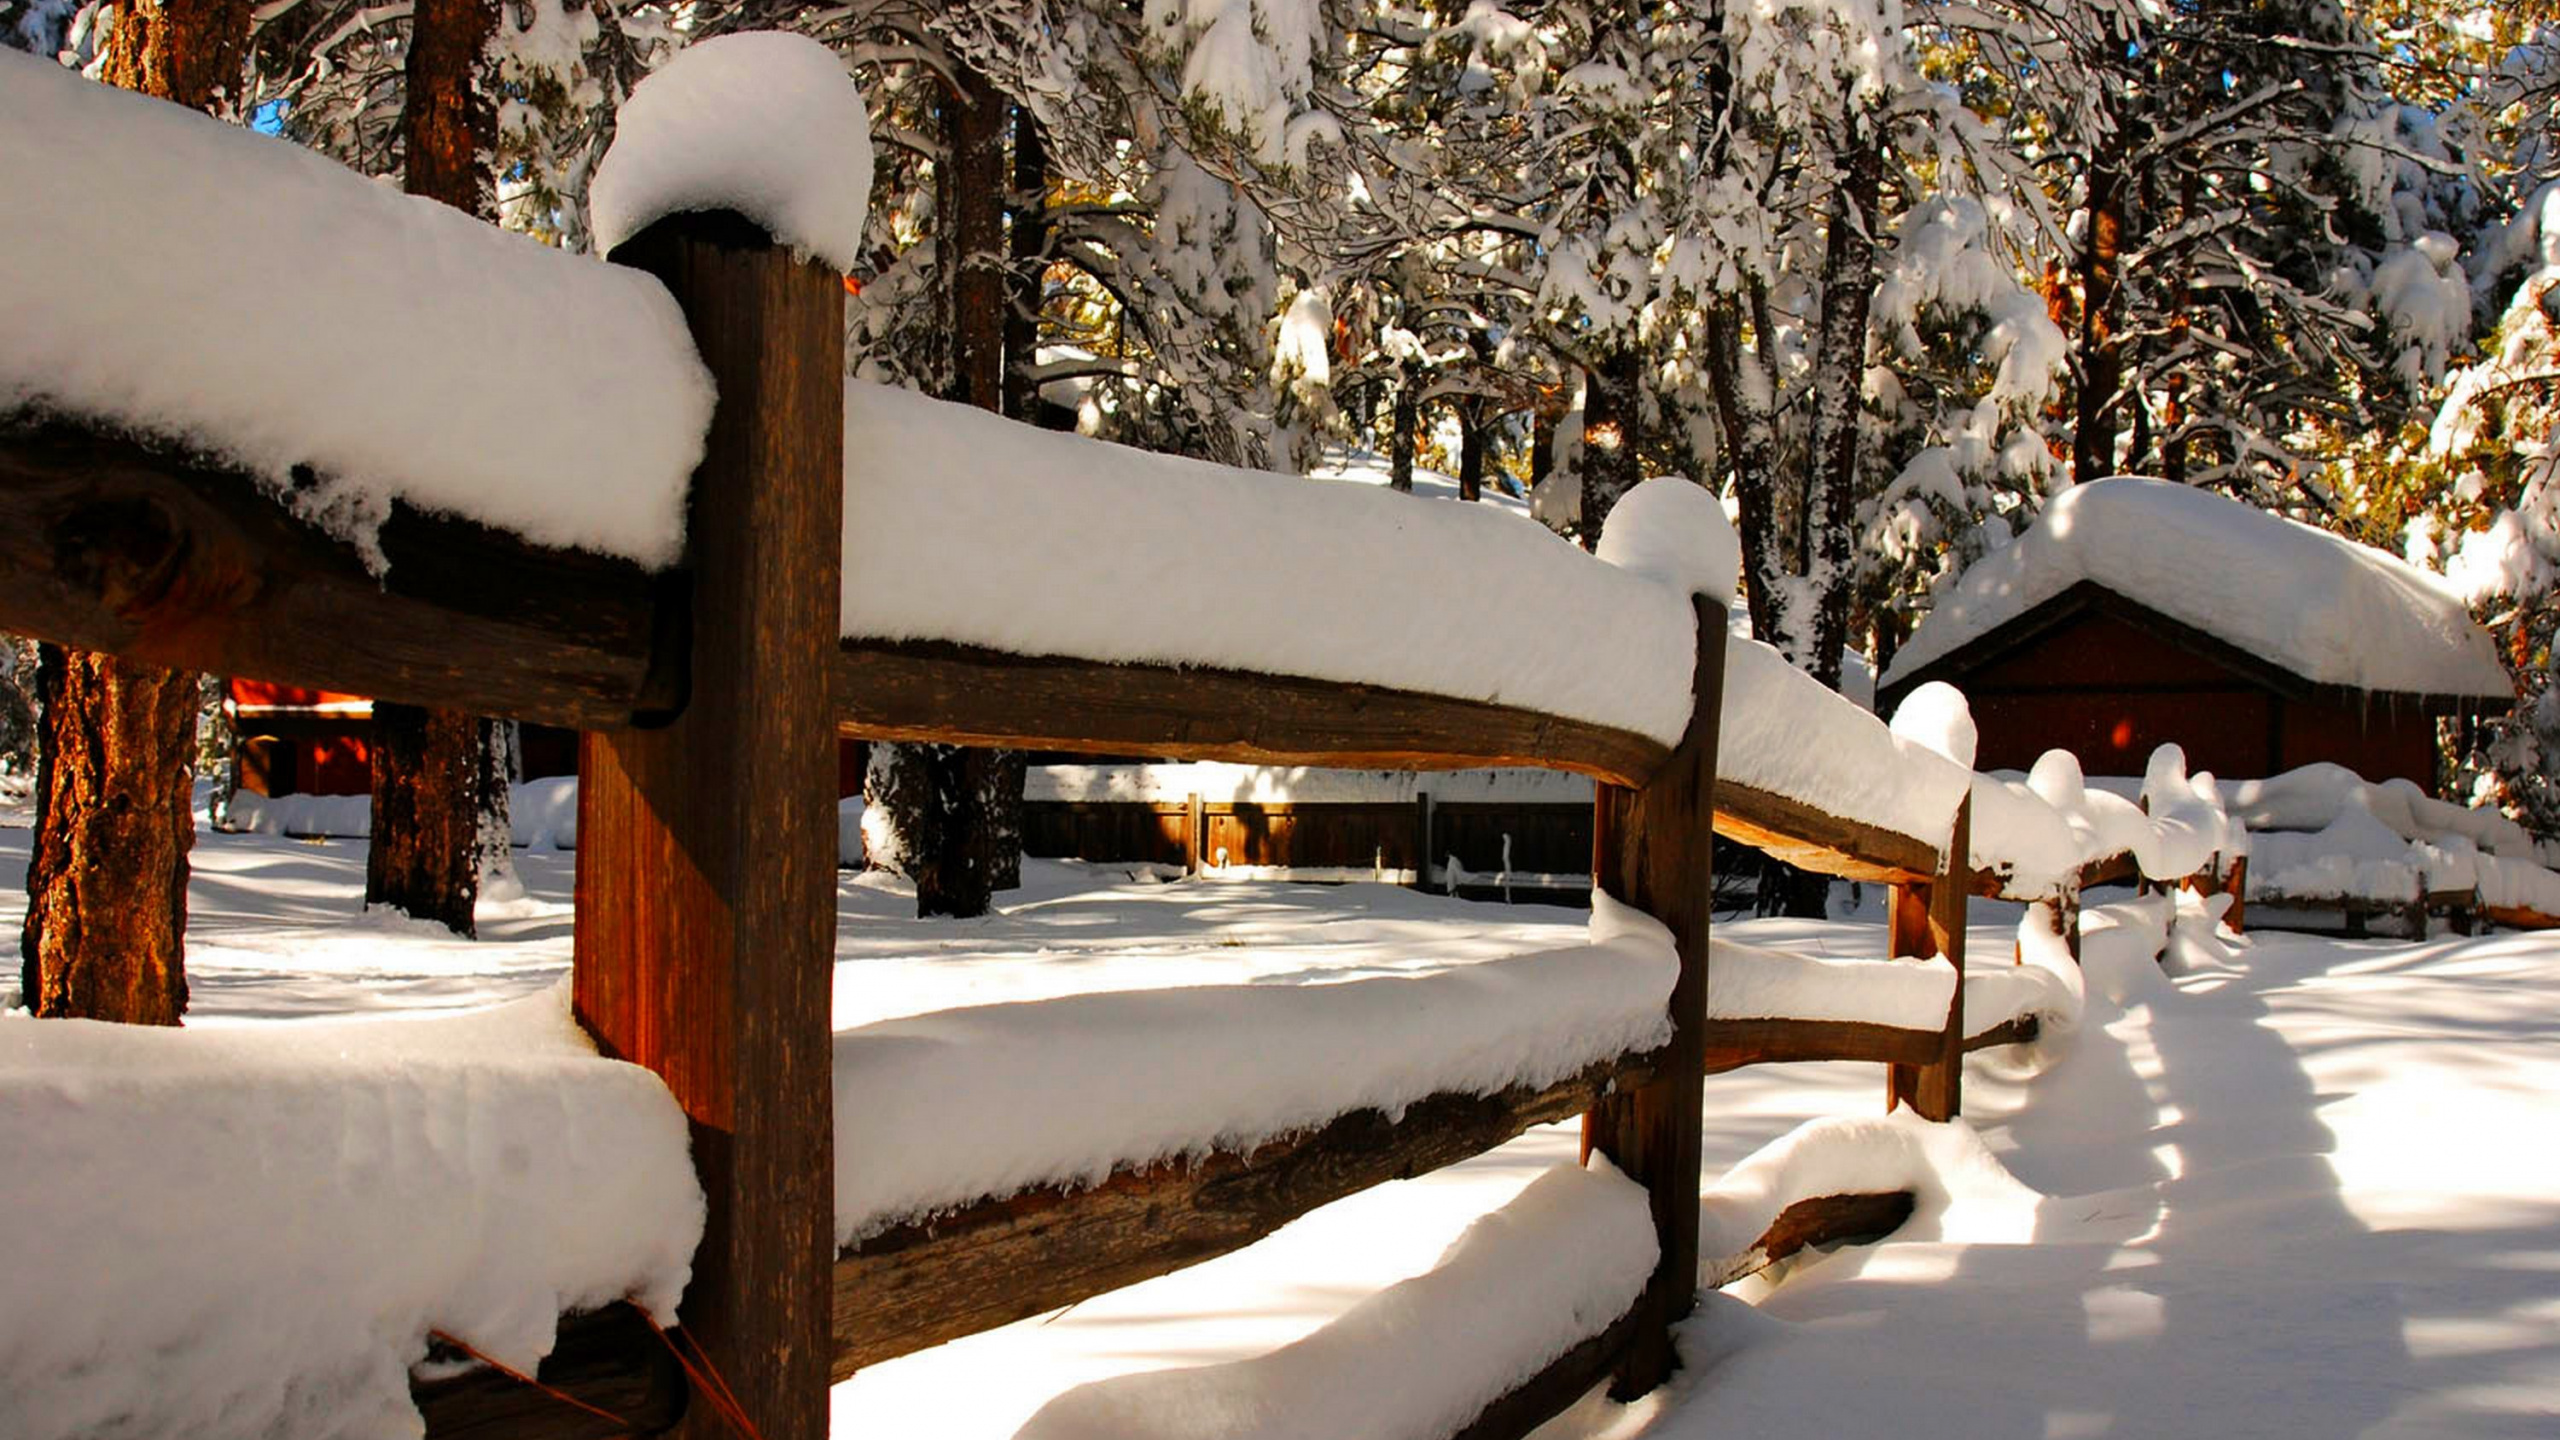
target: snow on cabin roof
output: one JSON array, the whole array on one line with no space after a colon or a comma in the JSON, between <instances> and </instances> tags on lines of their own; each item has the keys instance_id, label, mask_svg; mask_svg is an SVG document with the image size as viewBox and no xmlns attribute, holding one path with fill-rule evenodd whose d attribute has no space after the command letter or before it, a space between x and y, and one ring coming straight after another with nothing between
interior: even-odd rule
<instances>
[{"instance_id":1,"label":"snow on cabin roof","mask_svg":"<svg viewBox=\"0 0 2560 1440\"><path fill-rule=\"evenodd\" d=\"M1970 567L1897 655L1883 682L1895 686L2084 581L2096 584L2312 681L2368 690L2504 698L2513 691L2489 638L2445 582L2384 552L2202 490L2153 479L2119 477L2075 487L2056 497L2029 531Z\"/></svg>"},{"instance_id":2,"label":"snow on cabin roof","mask_svg":"<svg viewBox=\"0 0 2560 1440\"><path fill-rule=\"evenodd\" d=\"M684 501L711 415L714 393L672 297L651 277L551 249L426 199L402 195L309 150L171 104L93 82L52 62L0 48L0 248L24 282L0 287L0 412L46 415L205 451L284 490L296 465L318 472L318 486L293 492L294 508L363 546L395 499L560 545L664 565L681 553Z\"/></svg>"}]
</instances>

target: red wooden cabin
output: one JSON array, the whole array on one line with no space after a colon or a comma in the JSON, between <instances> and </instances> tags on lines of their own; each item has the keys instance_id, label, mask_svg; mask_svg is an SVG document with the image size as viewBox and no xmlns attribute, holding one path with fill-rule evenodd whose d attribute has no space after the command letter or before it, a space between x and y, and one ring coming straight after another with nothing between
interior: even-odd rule
<instances>
[{"instance_id":1,"label":"red wooden cabin","mask_svg":"<svg viewBox=\"0 0 2560 1440\"><path fill-rule=\"evenodd\" d=\"M2514 696L2489 638L2441 581L2382 553L2214 495L2155 481L2112 479L2064 492L2029 531L1968 570L1885 673L1878 697L1885 714L1920 683L1944 680L1966 692L1979 733L1978 767L2026 770L2046 748L2071 749L2089 775L2140 775L2154 747L2174 740L2193 767L2227 778L2264 777L2320 760L2340 763L2371 779L2408 778L2434 794L2438 785L2437 722L2503 712Z\"/></svg>"}]
</instances>

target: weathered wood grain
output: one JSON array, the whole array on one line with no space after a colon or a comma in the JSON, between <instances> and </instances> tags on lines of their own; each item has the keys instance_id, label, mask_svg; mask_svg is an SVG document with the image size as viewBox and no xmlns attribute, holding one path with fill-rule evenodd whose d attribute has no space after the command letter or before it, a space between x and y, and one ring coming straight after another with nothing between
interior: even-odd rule
<instances>
[{"instance_id":1,"label":"weathered wood grain","mask_svg":"<svg viewBox=\"0 0 2560 1440\"><path fill-rule=\"evenodd\" d=\"M2040 1020L2032 1014L2013 1018L1965 1040L1963 1049L1968 1053L2005 1045L2031 1043L2040 1037Z\"/></svg>"},{"instance_id":2,"label":"weathered wood grain","mask_svg":"<svg viewBox=\"0 0 2560 1440\"><path fill-rule=\"evenodd\" d=\"M844 1251L834 1264L833 1375L839 1380L870 1364L1031 1316L1235 1250L1322 1204L1395 1179L1411 1178L1490 1150L1531 1127L1579 1114L1611 1092L1645 1084L1658 1074L1659 1056L1646 1054L1605 1062L1551 1086L1515 1088L1489 1096L1441 1095L1421 1100L1393 1121L1377 1110L1359 1110L1301 1135L1267 1143L1248 1153L1218 1152L1196 1163L1170 1161L1118 1172L1098 1186L1074 1190L1048 1188L976 1203L926 1222L898 1226Z\"/></svg>"},{"instance_id":3,"label":"weathered wood grain","mask_svg":"<svg viewBox=\"0 0 2560 1440\"><path fill-rule=\"evenodd\" d=\"M1664 760L1667 747L1635 733L1504 705L1373 686L1203 667L1115 664L1060 656L1022 656L943 642L845 641L836 674L836 703L844 734L869 738L1258 763L1426 770L1543 765L1624 783L1640 782Z\"/></svg>"},{"instance_id":4,"label":"weathered wood grain","mask_svg":"<svg viewBox=\"0 0 2560 1440\"><path fill-rule=\"evenodd\" d=\"M1867 1022L1765 1018L1735 1019L1716 1018L1706 1022L1701 1073L1716 1074L1756 1064L1833 1061L1918 1065L1935 1057L1940 1039L1937 1032L1901 1028Z\"/></svg>"},{"instance_id":5,"label":"weathered wood grain","mask_svg":"<svg viewBox=\"0 0 2560 1440\"><path fill-rule=\"evenodd\" d=\"M1960 1113L1964 1035L1963 981L1966 941L1966 900L1972 887L1967 876L1970 828L1970 796L1959 802L1946 869L1924 886L1896 885L1891 900L1891 953L1897 956L1944 956L1956 971L1957 984L1934 1056L1920 1065L1896 1063L1888 1069L1888 1109L1905 1102L1926 1119L1946 1122Z\"/></svg>"},{"instance_id":6,"label":"weathered wood grain","mask_svg":"<svg viewBox=\"0 0 2560 1440\"><path fill-rule=\"evenodd\" d=\"M1889 885L1927 880L1940 867L1940 852L1921 839L1831 815L1789 798L1729 781L1717 783L1715 833L1753 847L1801 869L1848 879Z\"/></svg>"},{"instance_id":7,"label":"weathered wood grain","mask_svg":"<svg viewBox=\"0 0 2560 1440\"><path fill-rule=\"evenodd\" d=\"M583 737L573 989L576 1012L604 1052L659 1073L691 1122L693 1159L709 1211L679 1316L763 1440L821 1440L827 1429L828 1270L833 1250L830 1002L835 910L837 760L828 685L838 610L842 494L841 285L835 275L791 257L734 214L683 214L648 228L613 257L659 276L682 307L720 396L688 511L692 696L670 724ZM688 1430L712 1436L711 1406L698 1404Z\"/></svg>"},{"instance_id":8,"label":"weathered wood grain","mask_svg":"<svg viewBox=\"0 0 2560 1440\"><path fill-rule=\"evenodd\" d=\"M1832 1244L1872 1241L1890 1234L1908 1220L1915 1207L1915 1197L1907 1190L1812 1197L1787 1206L1752 1246L1735 1255L1711 1259L1702 1270L1702 1288L1721 1288L1809 1248Z\"/></svg>"},{"instance_id":9,"label":"weathered wood grain","mask_svg":"<svg viewBox=\"0 0 2560 1440\"><path fill-rule=\"evenodd\" d=\"M636 713L670 709L682 691L681 671L653 664L666 582L625 561L540 547L476 524L395 505L379 534L387 569L377 577L354 547L299 519L256 479L207 459L61 422L0 422L0 629L139 661L592 729L624 727Z\"/></svg>"}]
</instances>

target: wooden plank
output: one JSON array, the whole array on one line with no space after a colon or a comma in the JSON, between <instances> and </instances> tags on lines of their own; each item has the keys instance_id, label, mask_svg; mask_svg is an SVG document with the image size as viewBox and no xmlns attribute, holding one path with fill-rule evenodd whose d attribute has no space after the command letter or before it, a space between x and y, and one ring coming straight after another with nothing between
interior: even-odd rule
<instances>
[{"instance_id":1,"label":"wooden plank","mask_svg":"<svg viewBox=\"0 0 2560 1440\"><path fill-rule=\"evenodd\" d=\"M1702 1074L1716 1074L1756 1064L1834 1061L1919 1065L1935 1058L1942 1040L1938 1032L1894 1027L1867 1022L1761 1018L1717 1019L1706 1022Z\"/></svg>"},{"instance_id":2,"label":"wooden plank","mask_svg":"<svg viewBox=\"0 0 2560 1440\"><path fill-rule=\"evenodd\" d=\"M2493 924L2519 930L2536 930L2560 928L2560 917L2526 907L2490 906L2479 906L2479 914Z\"/></svg>"},{"instance_id":3,"label":"wooden plank","mask_svg":"<svg viewBox=\"0 0 2560 1440\"><path fill-rule=\"evenodd\" d=\"M799 263L734 214L683 214L648 228L613 257L659 276L682 307L720 397L688 510L693 686L688 704L667 726L586 736L582 750L573 992L577 1014L605 1052L657 1071L691 1120L693 1157L709 1211L679 1315L763 1440L819 1440L827 1431L828 1267L833 1255L830 1005L834 928L836 752L828 688L838 610L842 500L841 284L821 267ZM695 1406L697 1434L713 1435L709 1406Z\"/></svg>"},{"instance_id":4,"label":"wooden plank","mask_svg":"<svg viewBox=\"0 0 2560 1440\"><path fill-rule=\"evenodd\" d=\"M1965 1040L1963 1047L1967 1053L2004 1045L2031 1043L2040 1037L2040 1023L2037 1016L2027 1015L2014 1018Z\"/></svg>"},{"instance_id":5,"label":"wooden plank","mask_svg":"<svg viewBox=\"0 0 2560 1440\"><path fill-rule=\"evenodd\" d=\"M1372 686L1200 667L1112 664L1069 657L1028 657L942 642L844 641L834 681L840 725L846 735L1100 754L1142 753L1173 758L1416 770L1528 765L1571 770L1618 783L1639 783L1665 760L1667 748L1642 735L1509 706Z\"/></svg>"},{"instance_id":6,"label":"wooden plank","mask_svg":"<svg viewBox=\"0 0 2560 1440\"><path fill-rule=\"evenodd\" d=\"M1907 1102L1925 1119L1946 1122L1960 1113L1964 1030L1963 981L1966 935L1965 905L1971 887L1965 874L1970 832L1970 796L1959 803L1951 842L1949 868L1925 887L1897 885L1892 901L1892 953L1898 956L1943 956L1955 967L1957 984L1935 1058L1923 1065L1894 1064L1888 1071L1888 1108Z\"/></svg>"},{"instance_id":7,"label":"wooden plank","mask_svg":"<svg viewBox=\"0 0 2560 1440\"><path fill-rule=\"evenodd\" d=\"M1702 1288L1722 1288L1807 1249L1830 1244L1871 1242L1890 1234L1909 1219L1915 1208L1915 1196L1908 1190L1813 1197L1787 1205L1753 1245L1738 1254L1710 1260L1702 1271Z\"/></svg>"},{"instance_id":8,"label":"wooden plank","mask_svg":"<svg viewBox=\"0 0 2560 1440\"><path fill-rule=\"evenodd\" d=\"M1577 1344L1513 1390L1489 1404L1476 1418L1453 1435L1451 1440L1519 1440L1569 1408L1610 1376L1617 1357L1628 1348L1645 1319L1641 1302L1597 1334Z\"/></svg>"},{"instance_id":9,"label":"wooden plank","mask_svg":"<svg viewBox=\"0 0 2560 1440\"><path fill-rule=\"evenodd\" d=\"M496 1370L480 1366L434 1379L411 1379L411 1396L421 1412L428 1440L606 1440L630 1434L655 1434L673 1426L686 1410L688 1391L678 1360L633 1306L617 1304L561 1319L555 1346L534 1374L541 1384L616 1418L611 1422ZM431 1351L430 1361L449 1358Z\"/></svg>"},{"instance_id":10,"label":"wooden plank","mask_svg":"<svg viewBox=\"0 0 2560 1440\"><path fill-rule=\"evenodd\" d=\"M1797 801L1737 783L1720 781L1716 788L1715 832L1806 870L1846 879L1885 884L1911 883L1928 879L1937 871L1941 858L1935 846L1917 838L1829 815Z\"/></svg>"},{"instance_id":11,"label":"wooden plank","mask_svg":"<svg viewBox=\"0 0 2560 1440\"><path fill-rule=\"evenodd\" d=\"M1657 1267L1637 1305L1635 1327L1614 1369L1612 1393L1625 1400L1660 1386L1677 1366L1670 1330L1695 1307L1705 1039L1707 1035L1716 749L1727 636L1725 608L1702 598L1694 600L1697 652L1693 667L1693 711L1685 735L1667 763L1640 790L1602 783L1594 799L1594 887L1662 921L1674 939L1680 967L1669 1005L1673 1032L1662 1073L1651 1085L1605 1098L1585 1116L1584 1152L1600 1151L1647 1190L1659 1247Z\"/></svg>"},{"instance_id":12,"label":"wooden plank","mask_svg":"<svg viewBox=\"0 0 2560 1440\"><path fill-rule=\"evenodd\" d=\"M2129 852L2091 862L2083 867L2080 873L2079 889L2084 892L2089 889L2109 885L2136 885L2143 879L2136 858Z\"/></svg>"},{"instance_id":13,"label":"wooden plank","mask_svg":"<svg viewBox=\"0 0 2560 1440\"><path fill-rule=\"evenodd\" d=\"M145 662L593 729L615 728L676 703L684 677L657 657L663 581L624 561L531 545L499 531L395 504L378 537L387 569L377 574L354 548L294 516L256 479L206 458L89 432L67 423L0 424L0 629Z\"/></svg>"},{"instance_id":14,"label":"wooden plank","mask_svg":"<svg viewBox=\"0 0 2560 1440\"><path fill-rule=\"evenodd\" d=\"M1220 1151L1195 1164L1173 1161L1119 1171L1098 1186L1074 1190L1047 1188L975 1203L927 1222L904 1225L867 1239L836 1258L833 1281L833 1376L840 1380L866 1365L1028 1317L1241 1248L1309 1210L1386 1181L1416 1176L1494 1148L1531 1127L1581 1113L1611 1091L1643 1085L1658 1074L1656 1055L1636 1055L1602 1063L1551 1086L1519 1087L1490 1096L1439 1095L1412 1104L1397 1121L1368 1108L1243 1154Z\"/></svg>"}]
</instances>

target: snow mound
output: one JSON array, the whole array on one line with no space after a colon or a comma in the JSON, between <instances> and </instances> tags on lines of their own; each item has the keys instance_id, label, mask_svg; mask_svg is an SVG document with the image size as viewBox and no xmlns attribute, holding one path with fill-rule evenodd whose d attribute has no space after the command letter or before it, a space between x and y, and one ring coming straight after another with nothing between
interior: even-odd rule
<instances>
[{"instance_id":1,"label":"snow mound","mask_svg":"<svg viewBox=\"0 0 2560 1440\"><path fill-rule=\"evenodd\" d=\"M1713 1183L1701 1197L1700 1257L1707 1268L1750 1250L1787 1205L1821 1196L1910 1191L1917 1204L1897 1238L1979 1242L2021 1242L2032 1237L2041 1194L2015 1180L1966 1122L1928 1122L1906 1109L1885 1116L1823 1119L1808 1122L1745 1159Z\"/></svg>"},{"instance_id":2,"label":"snow mound","mask_svg":"<svg viewBox=\"0 0 2560 1440\"><path fill-rule=\"evenodd\" d=\"M2350 801L2331 824L2310 834L2276 832L2257 835L2246 887L2252 899L2353 900L2401 903L2414 902L2422 891L2421 859L2410 844L2358 802Z\"/></svg>"},{"instance_id":3,"label":"snow mound","mask_svg":"<svg viewBox=\"0 0 2560 1440\"><path fill-rule=\"evenodd\" d=\"M685 496L709 424L714 394L676 305L653 279L555 251L428 200L400 195L303 148L167 103L92 83L54 63L0 48L0 179L8 260L20 276L48 278L0 287L0 412L48 413L202 451L252 472L296 511L366 548L394 502L468 517L537 542L668 565L681 553ZM502 343L506 336L564 337L562 345ZM317 483L295 487L297 466L317 474Z\"/></svg>"},{"instance_id":4,"label":"snow mound","mask_svg":"<svg viewBox=\"0 0 2560 1440\"><path fill-rule=\"evenodd\" d=\"M1708 1014L1719 1019L1770 1018L1868 1023L1935 1032L1945 1026L1957 983L1957 972L1946 959L1876 959L1818 956L1716 938L1712 940Z\"/></svg>"},{"instance_id":5,"label":"snow mound","mask_svg":"<svg viewBox=\"0 0 2560 1440\"><path fill-rule=\"evenodd\" d=\"M802 257L814 256L842 273L859 264L873 167L867 107L843 62L825 44L783 31L726 34L689 45L638 85L616 113L615 135L590 188L590 211L597 249L607 254L661 218L683 212L729 210L743 215Z\"/></svg>"},{"instance_id":6,"label":"snow mound","mask_svg":"<svg viewBox=\"0 0 2560 1440\"><path fill-rule=\"evenodd\" d=\"M2254 830L2317 830L2335 821L2349 803L2358 803L2407 840L2430 840L2449 835L2465 837L2480 849L2505 858L2529 860L2535 856L2534 840L2524 827L2494 808L2464 806L2427 796L2414 782L2400 777L2373 784L2343 765L2320 761L2269 778L2221 782L2222 801L2234 817Z\"/></svg>"},{"instance_id":7,"label":"snow mound","mask_svg":"<svg viewBox=\"0 0 2560 1440\"><path fill-rule=\"evenodd\" d=\"M1973 780L1969 859L1974 868L2001 876L2006 894L2016 897L2058 894L2075 882L2081 867L2104 852L2092 852L2097 830L2093 824L2074 824L2071 816L2039 794L2032 784L1994 775L1976 774Z\"/></svg>"},{"instance_id":8,"label":"snow mound","mask_svg":"<svg viewBox=\"0 0 2560 1440\"><path fill-rule=\"evenodd\" d=\"M1978 729L1972 718L1966 698L1957 687L1941 682L1930 682L1914 689L1899 705L1889 724L1893 734L1948 758L1960 767L1970 768L1978 750Z\"/></svg>"},{"instance_id":9,"label":"snow mound","mask_svg":"<svg viewBox=\"0 0 2560 1440\"><path fill-rule=\"evenodd\" d=\"M1514 1085L1552 1083L1596 1062L1659 1045L1669 1038L1667 1002L1679 968L1669 932L1649 916L1596 895L1588 945L1453 965L1437 971L1311 984L1204 985L971 1007L894 1019L839 1032L834 1045L837 1240L842 1245L934 1211L1043 1184L1096 1184L1117 1167L1256 1144L1371 1106L1392 1114L1437 1092L1489 1094Z\"/></svg>"},{"instance_id":10,"label":"snow mound","mask_svg":"<svg viewBox=\"0 0 2560 1440\"><path fill-rule=\"evenodd\" d=\"M1662 476L1643 481L1620 498L1608 516L1595 551L1599 559L1664 583L1683 595L1696 594L1730 606L1739 583L1741 562L1738 536L1715 493L1680 476Z\"/></svg>"},{"instance_id":11,"label":"snow mound","mask_svg":"<svg viewBox=\"0 0 2560 1440\"><path fill-rule=\"evenodd\" d=\"M1540 1176L1507 1205L1471 1224L1430 1271L1376 1292L1312 1335L1265 1354L1237 1362L1124 1376L1080 1386L1051 1400L1017 1434L1017 1440L1174 1440L1180 1436L1226 1440L1324 1440L1353 1435L1389 1440L1430 1440L1455 1433L1495 1400L1628 1311L1659 1259L1645 1191L1597 1156L1588 1169L1562 1164Z\"/></svg>"},{"instance_id":12,"label":"snow mound","mask_svg":"<svg viewBox=\"0 0 2560 1440\"><path fill-rule=\"evenodd\" d=\"M943 640L1027 655L1062 655L1107 662L1218 666L1504 703L1632 731L1674 745L1690 718L1695 640L1691 603L1648 578L1596 561L1556 535L1479 505L1421 503L1390 491L1235 469L1040 430L975 409L859 381L847 384L843 634L883 640ZM1520 623L1488 624L1471 602L1492 576L1539 603Z\"/></svg>"},{"instance_id":13,"label":"snow mound","mask_svg":"<svg viewBox=\"0 0 2560 1440\"><path fill-rule=\"evenodd\" d=\"M558 1314L628 1297L670 1321L704 1220L683 1115L658 1079L638 1067L599 1058L569 1016L566 988L465 1018L180 1030L7 1016L0 1023L0 1209L39 1243L18 1247L0 1277L0 1432L16 1440L122 1435L370 1437L415 1434L407 1377L437 1328L528 1372L551 1346Z\"/></svg>"},{"instance_id":14,"label":"snow mound","mask_svg":"<svg viewBox=\"0 0 2560 1440\"><path fill-rule=\"evenodd\" d=\"M2313 681L2384 691L2508 698L2514 691L2488 636L2472 620L2463 600L2447 583L2388 554L2202 490L2151 479L2120 477L2077 486L2054 498L2028 532L1972 565L1898 653L1883 682L1893 685L2081 582L2090 581Z\"/></svg>"}]
</instances>

